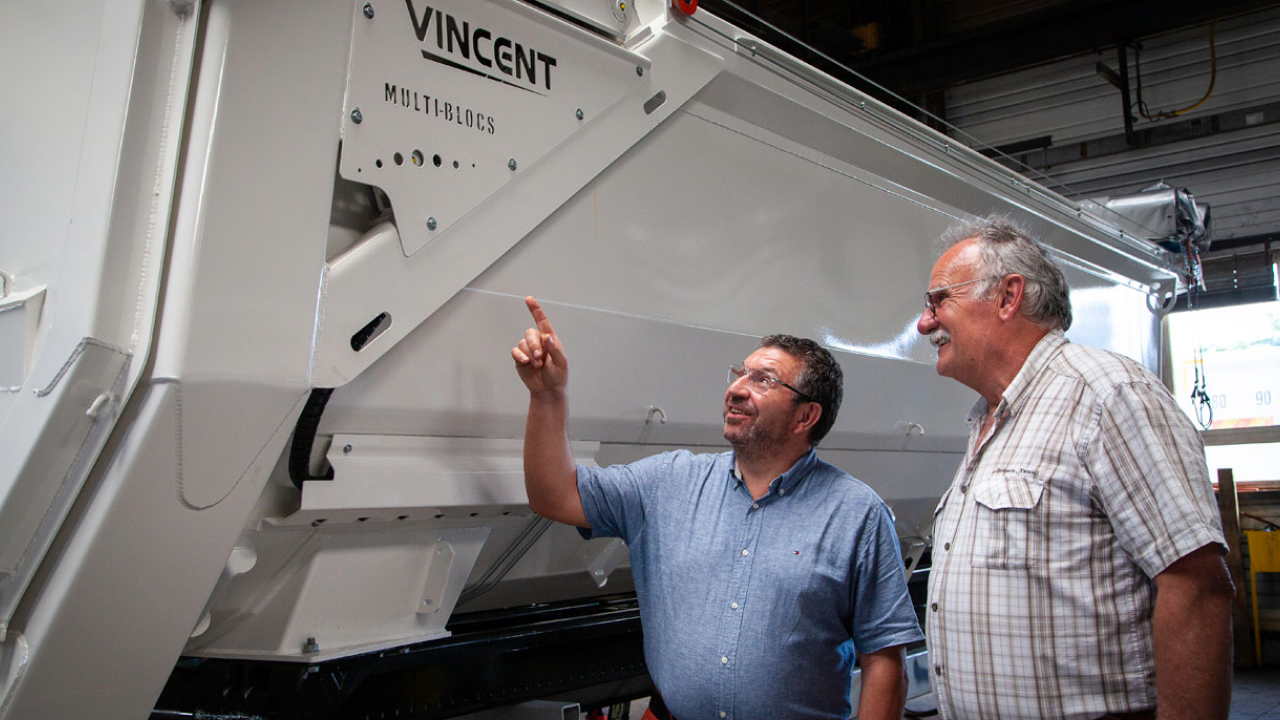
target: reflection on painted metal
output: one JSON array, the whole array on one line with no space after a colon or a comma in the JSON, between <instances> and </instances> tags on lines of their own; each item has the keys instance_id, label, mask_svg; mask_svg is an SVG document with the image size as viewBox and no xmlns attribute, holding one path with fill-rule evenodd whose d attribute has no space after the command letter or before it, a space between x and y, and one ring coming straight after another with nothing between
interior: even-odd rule
<instances>
[{"instance_id":1,"label":"reflection on painted metal","mask_svg":"<svg viewBox=\"0 0 1280 720\"><path fill-rule=\"evenodd\" d=\"M928 346L927 340L916 330L916 319L914 318L907 323L899 334L885 342L860 344L838 337L828 328L819 328L822 343L832 349L885 358L921 362L933 362L932 358L921 358L921 349Z\"/></svg>"}]
</instances>

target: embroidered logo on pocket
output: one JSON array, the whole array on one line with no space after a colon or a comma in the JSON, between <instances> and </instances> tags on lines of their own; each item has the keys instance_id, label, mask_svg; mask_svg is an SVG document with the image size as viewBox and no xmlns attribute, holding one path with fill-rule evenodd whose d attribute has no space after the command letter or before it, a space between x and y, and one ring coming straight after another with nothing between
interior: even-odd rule
<instances>
[{"instance_id":1,"label":"embroidered logo on pocket","mask_svg":"<svg viewBox=\"0 0 1280 720\"><path fill-rule=\"evenodd\" d=\"M1033 481L1037 481L1039 477L1039 470L1032 468L1022 468L998 467L993 470L993 475L1014 475L1024 480Z\"/></svg>"}]
</instances>

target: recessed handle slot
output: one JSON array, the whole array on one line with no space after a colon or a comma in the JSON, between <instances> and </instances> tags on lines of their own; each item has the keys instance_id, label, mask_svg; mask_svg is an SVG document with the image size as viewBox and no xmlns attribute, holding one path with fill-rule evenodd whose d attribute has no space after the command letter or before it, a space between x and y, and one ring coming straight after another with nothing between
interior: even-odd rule
<instances>
[{"instance_id":1,"label":"recessed handle slot","mask_svg":"<svg viewBox=\"0 0 1280 720\"><path fill-rule=\"evenodd\" d=\"M391 316L386 312L382 312L352 336L350 343L352 349L357 352L361 351L370 342L386 331L391 326Z\"/></svg>"}]
</instances>

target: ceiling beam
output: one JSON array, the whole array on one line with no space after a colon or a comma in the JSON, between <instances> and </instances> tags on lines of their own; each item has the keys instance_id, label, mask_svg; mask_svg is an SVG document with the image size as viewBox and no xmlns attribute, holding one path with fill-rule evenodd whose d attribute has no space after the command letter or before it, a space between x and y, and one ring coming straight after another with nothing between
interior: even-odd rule
<instances>
[{"instance_id":1,"label":"ceiling beam","mask_svg":"<svg viewBox=\"0 0 1280 720\"><path fill-rule=\"evenodd\" d=\"M850 68L903 95L913 95L1047 61L1206 22L1215 19L1278 4L1269 0L1075 0L1055 6L872 57L852 59L835 47L823 51L843 56Z\"/></svg>"}]
</instances>

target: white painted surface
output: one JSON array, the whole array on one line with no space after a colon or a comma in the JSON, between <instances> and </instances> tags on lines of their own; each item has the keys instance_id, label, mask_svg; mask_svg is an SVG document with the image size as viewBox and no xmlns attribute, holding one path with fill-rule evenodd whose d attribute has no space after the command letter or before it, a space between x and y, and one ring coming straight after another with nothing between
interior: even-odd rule
<instances>
[{"instance_id":1,"label":"white painted surface","mask_svg":"<svg viewBox=\"0 0 1280 720\"><path fill-rule=\"evenodd\" d=\"M453 602L532 529L513 469L527 400L507 352L529 322L520 297L542 297L573 359L570 436L608 464L673 447L719 450L724 367L750 353L760 335L777 330L818 337L832 345L848 377L846 405L822 452L880 490L895 509L903 540L928 536L930 509L957 459L970 392L935 375L929 351L911 331L932 260L931 240L955 215L1007 209L1033 225L1072 266L1072 285L1091 294L1075 332L1155 365L1156 323L1142 308L1147 287L1172 283L1163 257L1044 190L810 70L732 46L738 31L701 12L693 20L660 18L609 52L600 37L569 28L551 38L559 57L643 57L645 75L613 103L600 91L600 115L547 148L536 163L487 195L461 199L450 231L407 256L394 223L417 217L434 198L401 197L378 219L341 167L354 3L230 0L178 17L170 4L110 1L79 15L71 67L44 65L15 88L31 96L42 82L80 83L90 96L50 113L49 134L80 149L56 169L25 147L46 128L25 118L3 171L6 261L18 290L48 286L25 392L1 395L0 470L7 479L0 514L51 517L42 536L58 551L28 565L31 589L0 577L9 608L0 718L137 718L148 711L182 651L307 661L298 640L316 636L322 653L345 654L440 633ZM571 528L550 527L469 610L625 591L629 580L612 550L586 546ZM310 388L336 386L313 459L329 452L344 490L295 490L285 471L288 439ZM399 436L423 453L393 462L386 483L333 455L346 436ZM51 39L71 12L46 16L18 6L4 9L33 38ZM349 347L352 333L385 310L392 324L360 353ZM490 470L468 477L462 459L479 446ZM33 231L45 210L63 226L48 242ZM388 584L385 598L340 592L351 584ZM195 54L197 74L187 83L181 49ZM23 555L15 533L2 540L8 558ZM661 408L668 423L646 423L651 406ZM185 137L180 164L166 138ZM667 101L647 114L644 105L661 91ZM597 568L610 575L603 591L592 578ZM903 434L901 423L917 423L925 434ZM528 6L492 2L519 16Z\"/></svg>"}]
</instances>

